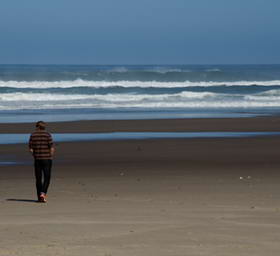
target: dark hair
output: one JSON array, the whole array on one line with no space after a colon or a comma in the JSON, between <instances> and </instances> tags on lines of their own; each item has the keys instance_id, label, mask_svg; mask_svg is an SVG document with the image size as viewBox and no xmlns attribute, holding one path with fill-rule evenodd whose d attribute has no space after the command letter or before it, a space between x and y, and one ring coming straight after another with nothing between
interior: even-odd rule
<instances>
[{"instance_id":1,"label":"dark hair","mask_svg":"<svg viewBox=\"0 0 280 256\"><path fill-rule=\"evenodd\" d=\"M41 130L45 130L46 126L46 123L43 121L38 121L36 124L36 128L39 128Z\"/></svg>"}]
</instances>

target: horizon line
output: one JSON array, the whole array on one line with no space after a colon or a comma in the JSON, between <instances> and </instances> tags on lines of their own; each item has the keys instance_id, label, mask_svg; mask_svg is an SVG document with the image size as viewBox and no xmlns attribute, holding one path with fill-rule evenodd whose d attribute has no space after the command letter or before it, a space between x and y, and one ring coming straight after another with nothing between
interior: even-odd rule
<instances>
[{"instance_id":1,"label":"horizon line","mask_svg":"<svg viewBox=\"0 0 280 256\"><path fill-rule=\"evenodd\" d=\"M123 63L115 64L80 64L82 63L77 64L73 63L69 64L63 63L46 63L42 64L34 63L9 63L11 64L4 63L0 63L0 65L7 65L14 66L12 65L29 66L35 66L33 65L40 66L47 66L45 65L54 66L62 65L69 66L168 66L166 65L173 66L191 66L189 65L197 66L201 66L210 65L208 66L222 65L226 66L226 65L230 66L231 65L274 65L280 65L280 63L257 63L259 64L253 63L242 63L244 64L238 63L219 63L215 64L207 63L193 64L189 63L181 64L173 64L175 63L167 64L169 63L161 64L142 64L144 63L138 64L127 64Z\"/></svg>"}]
</instances>

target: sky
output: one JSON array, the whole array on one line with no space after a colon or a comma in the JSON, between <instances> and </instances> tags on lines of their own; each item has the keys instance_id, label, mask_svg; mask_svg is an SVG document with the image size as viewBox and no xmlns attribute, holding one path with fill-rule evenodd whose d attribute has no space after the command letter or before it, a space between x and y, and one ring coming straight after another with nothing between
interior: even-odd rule
<instances>
[{"instance_id":1,"label":"sky","mask_svg":"<svg viewBox=\"0 0 280 256\"><path fill-rule=\"evenodd\" d=\"M171 64L280 64L280 29L279 0L47 0L2 0L0 8L0 64L7 64Z\"/></svg>"}]
</instances>

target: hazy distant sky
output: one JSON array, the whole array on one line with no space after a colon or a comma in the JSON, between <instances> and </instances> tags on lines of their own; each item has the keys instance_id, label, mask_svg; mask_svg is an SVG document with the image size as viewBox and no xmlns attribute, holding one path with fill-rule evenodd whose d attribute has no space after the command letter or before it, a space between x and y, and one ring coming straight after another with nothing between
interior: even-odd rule
<instances>
[{"instance_id":1,"label":"hazy distant sky","mask_svg":"<svg viewBox=\"0 0 280 256\"><path fill-rule=\"evenodd\" d=\"M55 64L197 64L280 63L280 0L275 0L2 0L0 7L0 63Z\"/></svg>"}]
</instances>

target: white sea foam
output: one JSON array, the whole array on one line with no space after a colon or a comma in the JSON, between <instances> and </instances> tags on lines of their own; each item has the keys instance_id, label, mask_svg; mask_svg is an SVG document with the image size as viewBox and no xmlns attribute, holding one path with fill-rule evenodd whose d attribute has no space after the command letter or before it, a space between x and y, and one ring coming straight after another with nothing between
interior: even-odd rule
<instances>
[{"instance_id":1,"label":"white sea foam","mask_svg":"<svg viewBox=\"0 0 280 256\"><path fill-rule=\"evenodd\" d=\"M250 100L267 101L280 101L280 90L276 90L278 89L274 90L269 90L264 92L253 94L255 95L248 95L244 96L245 101L246 100Z\"/></svg>"},{"instance_id":2,"label":"white sea foam","mask_svg":"<svg viewBox=\"0 0 280 256\"><path fill-rule=\"evenodd\" d=\"M274 90L269 90L258 94L258 95L265 96L280 96L280 89L272 89Z\"/></svg>"},{"instance_id":3,"label":"white sea foam","mask_svg":"<svg viewBox=\"0 0 280 256\"><path fill-rule=\"evenodd\" d=\"M280 102L265 102L267 103L251 101L253 102L225 102L221 101L219 102L170 102L134 103L135 104L128 103L124 103L120 104L116 103L105 103L101 104L87 103L78 103L60 104L62 103L54 104L43 104L38 102L38 104L34 103L30 104L22 104L24 105L18 104L8 105L0 104L0 110L7 110L38 109L71 109L94 108L146 108L162 109L167 108L195 108L199 109L218 108L251 108L277 107L280 107Z\"/></svg>"},{"instance_id":4,"label":"white sea foam","mask_svg":"<svg viewBox=\"0 0 280 256\"><path fill-rule=\"evenodd\" d=\"M40 93L8 93L0 94L0 110L37 109L59 109L82 108L165 108L245 108L268 107L280 107L280 95L276 96L272 96L268 94L261 93L253 95L234 95L206 92L184 92L173 94L159 94L155 95L147 94L95 94L91 95L85 94L62 94ZM275 89L273 93L278 92Z\"/></svg>"},{"instance_id":5,"label":"white sea foam","mask_svg":"<svg viewBox=\"0 0 280 256\"><path fill-rule=\"evenodd\" d=\"M184 70L176 68L163 68L159 67L161 68L156 68L147 70L147 72L154 72L162 74L171 73L171 72L173 73L175 72L180 73L184 72L183 73L187 72L185 73L192 72L189 70Z\"/></svg>"},{"instance_id":6,"label":"white sea foam","mask_svg":"<svg viewBox=\"0 0 280 256\"><path fill-rule=\"evenodd\" d=\"M191 99L195 100L198 99L202 99L211 97L215 97L223 94L219 94L207 92L183 92L175 94L160 94L156 95L146 94L94 94L88 95L90 94L62 94L40 93L22 93L18 92L16 93L6 93L0 94L0 101L4 102L7 101L14 101L18 102L25 101L37 101L41 102L50 101L62 101L85 100L95 100L111 102L133 102L147 100L153 101L157 101L185 99Z\"/></svg>"},{"instance_id":7,"label":"white sea foam","mask_svg":"<svg viewBox=\"0 0 280 256\"><path fill-rule=\"evenodd\" d=\"M111 72L114 73L112 72L117 73L125 73L129 71L127 68L123 67L115 67L111 69L104 72L111 73Z\"/></svg>"},{"instance_id":8,"label":"white sea foam","mask_svg":"<svg viewBox=\"0 0 280 256\"><path fill-rule=\"evenodd\" d=\"M262 81L248 81L222 82L208 81L194 82L190 81L178 82L170 82L148 81L90 81L79 79L72 81L52 81L54 82L46 81L0 81L0 87L23 88L36 88L40 89L51 88L67 88L80 87L103 88L116 87L118 86L128 88L134 87L145 88L153 87L156 88L168 88L191 87L197 86L201 87L224 86L251 86L255 85L264 86L280 86L280 80Z\"/></svg>"}]
</instances>

